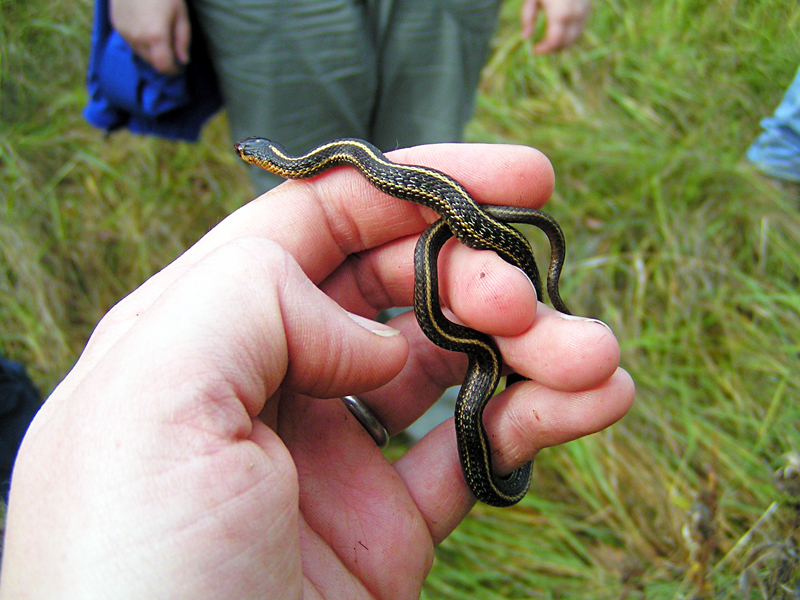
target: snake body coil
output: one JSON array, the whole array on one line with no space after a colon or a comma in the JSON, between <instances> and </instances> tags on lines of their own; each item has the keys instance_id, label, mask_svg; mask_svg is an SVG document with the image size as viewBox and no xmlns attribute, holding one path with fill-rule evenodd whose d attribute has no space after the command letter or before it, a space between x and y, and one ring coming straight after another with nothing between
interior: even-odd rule
<instances>
[{"instance_id":1,"label":"snake body coil","mask_svg":"<svg viewBox=\"0 0 800 600\"><path fill-rule=\"evenodd\" d=\"M448 350L466 353L469 358L469 367L456 404L455 420L459 454L465 479L475 496L484 503L496 506L509 506L519 501L526 493L530 485L532 462L501 478L494 474L491 459L491 450L482 420L484 408L492 396L501 376L502 358L497 346L489 336L448 320L442 313L439 299L437 258L443 245L453 234L463 244L474 249L495 251L501 258L524 271L533 283L538 299L542 298L540 275L531 248L525 237L505 222L523 222L535 225L547 234L551 247L551 260L547 278L548 294L554 307L562 312L569 314L557 290L565 253L565 241L558 223L544 212L535 209L478 205L461 184L441 172L425 167L392 163L376 148L363 140L341 139L324 144L302 156L292 157L278 144L265 139L249 138L237 144L236 151L242 159L285 178L298 179L311 178L335 166L346 165L354 167L375 187L392 196L430 207L442 218L429 227L420 238L415 251L415 314L422 330L433 343Z\"/></svg>"}]
</instances>

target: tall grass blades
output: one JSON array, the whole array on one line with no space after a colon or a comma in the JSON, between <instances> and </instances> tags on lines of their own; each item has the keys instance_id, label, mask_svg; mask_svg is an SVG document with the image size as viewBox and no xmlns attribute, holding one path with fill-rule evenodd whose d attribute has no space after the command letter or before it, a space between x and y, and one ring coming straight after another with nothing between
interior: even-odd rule
<instances>
[{"instance_id":1,"label":"tall grass blades","mask_svg":"<svg viewBox=\"0 0 800 600\"><path fill-rule=\"evenodd\" d=\"M606 320L623 343L623 365L637 381L637 404L623 422L600 434L542 453L537 459L532 493L517 508L498 510L480 506L442 546L423 594L425 598L747 598L795 598L800 596L799 526L800 522L800 225L798 196L761 177L744 160L745 150L759 132L758 122L773 111L800 62L800 4L783 0L595 0L586 33L580 44L556 56L536 56L518 34L519 0L506 2L493 54L486 68L476 116L468 128L469 140L531 144L549 155L557 175L556 194L547 208L563 225L569 244L562 293L573 311ZM91 10L90 0L33 0L0 5L0 351L26 363L45 394L69 371L97 320L110 307L252 195L228 142L224 117L214 119L198 145L174 144L117 133L106 139L81 121Z\"/></svg>"}]
</instances>

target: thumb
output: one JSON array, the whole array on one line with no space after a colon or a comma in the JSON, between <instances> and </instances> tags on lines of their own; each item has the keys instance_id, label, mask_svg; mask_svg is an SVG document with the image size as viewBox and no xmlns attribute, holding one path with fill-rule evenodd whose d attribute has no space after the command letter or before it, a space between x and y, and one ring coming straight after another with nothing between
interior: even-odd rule
<instances>
[{"instance_id":1,"label":"thumb","mask_svg":"<svg viewBox=\"0 0 800 600\"><path fill-rule=\"evenodd\" d=\"M214 386L222 379L241 402L250 416L260 413L266 400L280 388L320 398L328 398L359 393L379 387L394 378L406 362L408 348L405 338L392 328L348 313L310 281L292 256L277 243L261 238L241 238L214 250L168 287L140 319L144 325L138 335L151 337L157 332L160 348L173 356L149 356L151 369L158 369L158 365L171 365L161 376L179 384L187 371L208 373ZM142 338L137 347L153 347Z\"/></svg>"},{"instance_id":2,"label":"thumb","mask_svg":"<svg viewBox=\"0 0 800 600\"><path fill-rule=\"evenodd\" d=\"M119 399L119 406L104 400L105 409L127 410L130 397L149 398L145 411L155 419L201 403L238 402L244 409L227 414L235 420L260 414L266 401L280 388L322 398L361 393L387 383L402 369L408 354L407 341L395 329L349 314L311 282L291 255L277 243L261 238L239 238L212 251L175 280L168 282L151 302L138 302L139 289L99 324L93 338L94 352L80 358L67 385L57 389L47 403L53 406L64 402L77 389L93 389L99 397ZM233 424L214 421L225 431ZM249 419L236 425L249 427Z\"/></svg>"}]
</instances>

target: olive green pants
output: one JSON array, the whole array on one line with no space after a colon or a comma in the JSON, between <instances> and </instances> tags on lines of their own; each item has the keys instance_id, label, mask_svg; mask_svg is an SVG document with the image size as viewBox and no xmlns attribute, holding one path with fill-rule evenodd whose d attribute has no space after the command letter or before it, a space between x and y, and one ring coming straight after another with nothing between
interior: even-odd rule
<instances>
[{"instance_id":1,"label":"olive green pants","mask_svg":"<svg viewBox=\"0 0 800 600\"><path fill-rule=\"evenodd\" d=\"M474 108L475 93L496 25L499 0L192 0L208 42L223 94L234 140L252 136L272 138L297 154L337 137L365 138L383 150L437 142L458 141ZM268 190L280 180L253 166L251 176L258 192Z\"/></svg>"}]
</instances>

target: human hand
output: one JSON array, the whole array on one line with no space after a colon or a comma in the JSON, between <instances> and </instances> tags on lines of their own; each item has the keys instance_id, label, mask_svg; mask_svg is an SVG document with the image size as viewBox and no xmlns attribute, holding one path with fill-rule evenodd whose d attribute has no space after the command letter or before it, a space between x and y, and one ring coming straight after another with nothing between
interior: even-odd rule
<instances>
[{"instance_id":1,"label":"human hand","mask_svg":"<svg viewBox=\"0 0 800 600\"><path fill-rule=\"evenodd\" d=\"M535 52L541 54L557 51L567 47L576 41L582 33L588 16L590 4L590 0L524 0L521 11L522 37L526 39L530 38L533 34L539 9L543 8L547 17L547 26L545 36L534 48Z\"/></svg>"},{"instance_id":2,"label":"human hand","mask_svg":"<svg viewBox=\"0 0 800 600\"><path fill-rule=\"evenodd\" d=\"M427 209L380 194L352 170L343 167L304 182L288 182L235 212L175 261L114 307L99 324L78 363L41 409L20 449L10 496L0 597L55 597L320 598L417 598L437 545L457 526L475 502L462 477L452 419L432 431L392 465L336 397L358 393L392 434L416 420L447 388L463 379L466 359L431 345L408 312L383 326L368 320L386 307L410 305L413 292L413 246L420 232L437 217ZM447 243L440 261L443 302L467 325L494 335L509 367L532 380L508 388L489 403L484 418L500 473L519 467L542 449L600 430L621 418L633 402L633 381L618 366L619 348L610 330L594 321L565 317L537 302L529 280L494 254ZM422 164L443 170L460 180L479 202L539 207L553 191L553 172L545 157L529 147L442 145L391 152L396 162Z\"/></svg>"},{"instance_id":3,"label":"human hand","mask_svg":"<svg viewBox=\"0 0 800 600\"><path fill-rule=\"evenodd\" d=\"M187 7L184 0L110 0L110 19L113 27L131 47L136 54L151 65L158 71L167 74L177 74L189 61L189 49L191 37L191 30Z\"/></svg>"}]
</instances>

